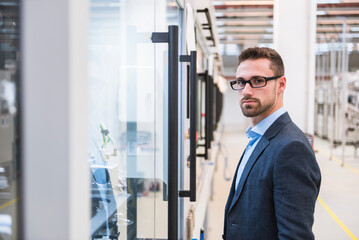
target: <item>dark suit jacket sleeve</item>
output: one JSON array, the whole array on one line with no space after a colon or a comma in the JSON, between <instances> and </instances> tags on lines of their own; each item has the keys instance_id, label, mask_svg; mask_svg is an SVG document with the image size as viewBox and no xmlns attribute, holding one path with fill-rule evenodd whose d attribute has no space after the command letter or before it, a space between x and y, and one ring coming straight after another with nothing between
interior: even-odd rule
<instances>
[{"instance_id":1,"label":"dark suit jacket sleeve","mask_svg":"<svg viewBox=\"0 0 359 240\"><path fill-rule=\"evenodd\" d=\"M273 171L274 204L278 230L278 239L303 239L307 240L314 239L312 231L314 209L316 199L318 195L320 183L320 171L313 152L309 145L299 141L295 141L286 144L278 151Z\"/></svg>"}]
</instances>

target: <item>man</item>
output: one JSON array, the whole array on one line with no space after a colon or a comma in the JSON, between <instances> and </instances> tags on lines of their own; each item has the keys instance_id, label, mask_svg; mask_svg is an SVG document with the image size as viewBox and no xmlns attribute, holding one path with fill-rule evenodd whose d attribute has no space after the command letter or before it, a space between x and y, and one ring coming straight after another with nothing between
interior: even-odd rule
<instances>
[{"instance_id":1,"label":"man","mask_svg":"<svg viewBox=\"0 0 359 240\"><path fill-rule=\"evenodd\" d=\"M319 168L313 151L305 135L291 120L288 114L283 107L283 93L286 87L286 81L283 62L279 54L273 49L256 47L247 49L240 54L238 67L236 73L236 80L230 82L232 89L238 91L241 109L244 115L250 118L251 126L247 129L246 134L250 141L239 162L233 181L225 209L225 218L223 239L230 240L266 240L283 239L308 240L315 239L312 230L314 209L320 186L321 177Z\"/></svg>"}]
</instances>

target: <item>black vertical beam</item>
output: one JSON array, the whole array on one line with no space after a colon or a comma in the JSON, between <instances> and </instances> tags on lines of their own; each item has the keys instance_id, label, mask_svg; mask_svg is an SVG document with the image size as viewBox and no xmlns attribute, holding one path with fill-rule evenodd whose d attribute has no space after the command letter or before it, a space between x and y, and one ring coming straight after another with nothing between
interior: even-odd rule
<instances>
[{"instance_id":1,"label":"black vertical beam","mask_svg":"<svg viewBox=\"0 0 359 240\"><path fill-rule=\"evenodd\" d=\"M203 83L202 85L203 74L197 74L197 76L201 78L198 79L200 79L198 84L199 84L199 116L198 122L199 126L200 134L200 139L202 140L205 133L203 133L203 127L202 120L203 116L202 115L203 111L202 107L203 103L203 89L202 91Z\"/></svg>"},{"instance_id":2,"label":"black vertical beam","mask_svg":"<svg viewBox=\"0 0 359 240\"><path fill-rule=\"evenodd\" d=\"M179 192L179 197L189 197L191 202L196 201L196 143L197 145L196 138L196 128L197 106L197 83L196 72L197 66L196 68L197 56L196 51L191 51L191 55L180 55L180 62L190 62L190 86L189 90L190 106L190 157L189 155L190 163L190 190L183 190Z\"/></svg>"},{"instance_id":3,"label":"black vertical beam","mask_svg":"<svg viewBox=\"0 0 359 240\"><path fill-rule=\"evenodd\" d=\"M200 86L200 93L199 91L200 96L199 101L200 101L199 108L200 115L199 116L200 137L201 141L203 138L206 142L203 144L199 144L196 146L203 147L204 147L205 153L203 154L197 154L198 157L203 157L204 159L208 159L208 145L209 140L208 136L209 132L208 127L208 111L209 105L208 100L209 96L208 91L208 71L203 72L205 73L201 73L197 74L197 75L200 80L199 82ZM202 117L203 111L202 106L203 98L205 103L204 110L204 116L205 120L204 125L204 134L203 136L202 125L202 121L203 115ZM204 84L204 88L205 92L203 97L202 93L202 90Z\"/></svg>"},{"instance_id":4,"label":"black vertical beam","mask_svg":"<svg viewBox=\"0 0 359 240\"><path fill-rule=\"evenodd\" d=\"M178 26L170 25L168 33L160 32L156 32L152 33L151 39L153 43L168 43L168 174L168 240L178 240L178 59Z\"/></svg>"},{"instance_id":5,"label":"black vertical beam","mask_svg":"<svg viewBox=\"0 0 359 240\"><path fill-rule=\"evenodd\" d=\"M209 148L211 148L211 141L213 140L214 122L214 113L213 115L214 109L214 97L213 90L214 86L213 81L213 77L209 75L208 78L209 97L208 102L209 100L209 113L208 111L209 117L208 115L209 121Z\"/></svg>"},{"instance_id":6,"label":"black vertical beam","mask_svg":"<svg viewBox=\"0 0 359 240\"><path fill-rule=\"evenodd\" d=\"M168 38L169 50L169 56L168 82L169 80L168 89L168 94L169 98L168 111L169 120L168 129L168 183L169 187L168 216L168 240L176 240L178 237L178 26L169 26Z\"/></svg>"},{"instance_id":7,"label":"black vertical beam","mask_svg":"<svg viewBox=\"0 0 359 240\"><path fill-rule=\"evenodd\" d=\"M217 110L216 111L217 107L217 88L215 84L213 84L213 95L212 93L213 97L213 117L212 115L213 123L213 131L214 133L214 129L215 131L217 127L216 117L217 118L216 116ZM213 134L212 135L212 141L213 139Z\"/></svg>"},{"instance_id":8,"label":"black vertical beam","mask_svg":"<svg viewBox=\"0 0 359 240\"><path fill-rule=\"evenodd\" d=\"M191 66L187 65L187 119L191 118L190 117L190 96L188 95L190 95L189 91L190 93L190 67Z\"/></svg>"},{"instance_id":9,"label":"black vertical beam","mask_svg":"<svg viewBox=\"0 0 359 240\"><path fill-rule=\"evenodd\" d=\"M196 143L196 131L197 97L197 82L196 73L197 65L196 67L197 58L196 51L192 51L191 54L191 67L190 65L191 70L190 95L190 105L191 103L190 112L190 158L191 156L190 163L190 201L196 201Z\"/></svg>"},{"instance_id":10,"label":"black vertical beam","mask_svg":"<svg viewBox=\"0 0 359 240\"><path fill-rule=\"evenodd\" d=\"M208 71L206 71L205 74L206 89L205 100L205 111L206 109L205 118L205 133L206 155L206 159L208 159L208 149L210 148L211 134L211 126L210 128L211 122L211 107L210 103L211 95L211 91L210 78L208 74Z\"/></svg>"}]
</instances>

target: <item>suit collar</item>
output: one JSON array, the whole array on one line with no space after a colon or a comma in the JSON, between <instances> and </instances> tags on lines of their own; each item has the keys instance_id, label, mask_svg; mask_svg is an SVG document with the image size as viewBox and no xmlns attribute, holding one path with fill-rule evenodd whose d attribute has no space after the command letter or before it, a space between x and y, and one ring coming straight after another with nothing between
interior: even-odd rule
<instances>
[{"instance_id":1,"label":"suit collar","mask_svg":"<svg viewBox=\"0 0 359 240\"><path fill-rule=\"evenodd\" d=\"M277 119L268 129L264 134L265 137L269 140L278 134L279 131L286 125L290 122L292 121L288 113L286 112Z\"/></svg>"},{"instance_id":2,"label":"suit collar","mask_svg":"<svg viewBox=\"0 0 359 240\"><path fill-rule=\"evenodd\" d=\"M234 188L233 184L230 192L230 196L229 201L231 197L233 199L226 204L230 204L229 206L228 212L229 212L239 198L242 191L247 178L252 168L261 154L267 147L268 146L271 139L278 134L281 129L290 122L291 122L291 118L290 118L288 113L285 113L279 117L268 129L264 134L258 143L256 147L248 160L238 184L237 191L234 190Z\"/></svg>"}]
</instances>

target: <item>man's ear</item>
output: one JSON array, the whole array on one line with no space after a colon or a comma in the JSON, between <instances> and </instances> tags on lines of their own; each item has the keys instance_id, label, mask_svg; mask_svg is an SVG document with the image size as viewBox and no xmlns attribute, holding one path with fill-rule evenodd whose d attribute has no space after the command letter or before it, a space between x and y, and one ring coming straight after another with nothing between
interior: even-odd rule
<instances>
[{"instance_id":1,"label":"man's ear","mask_svg":"<svg viewBox=\"0 0 359 240\"><path fill-rule=\"evenodd\" d=\"M284 91L286 87L286 78L287 77L283 76L279 78L278 81L279 84L278 91L279 94L284 92Z\"/></svg>"}]
</instances>

